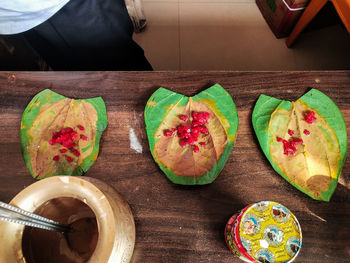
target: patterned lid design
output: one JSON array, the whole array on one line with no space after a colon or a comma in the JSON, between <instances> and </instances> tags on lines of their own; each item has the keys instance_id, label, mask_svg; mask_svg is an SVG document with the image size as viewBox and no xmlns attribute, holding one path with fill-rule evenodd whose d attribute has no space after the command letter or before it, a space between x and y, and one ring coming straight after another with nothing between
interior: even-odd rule
<instances>
[{"instance_id":1,"label":"patterned lid design","mask_svg":"<svg viewBox=\"0 0 350 263\"><path fill-rule=\"evenodd\" d=\"M242 243L250 256L258 262L266 263L281 262L292 262L299 252L302 242L302 235L299 223L294 215L285 207L277 202L267 201L263 201L252 205L243 214L239 227L239 234L241 243Z\"/></svg>"}]
</instances>

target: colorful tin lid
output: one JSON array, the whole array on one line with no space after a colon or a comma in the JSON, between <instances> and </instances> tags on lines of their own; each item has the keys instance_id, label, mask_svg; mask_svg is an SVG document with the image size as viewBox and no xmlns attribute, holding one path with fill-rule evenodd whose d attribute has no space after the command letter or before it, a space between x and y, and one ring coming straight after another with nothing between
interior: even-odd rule
<instances>
[{"instance_id":1,"label":"colorful tin lid","mask_svg":"<svg viewBox=\"0 0 350 263\"><path fill-rule=\"evenodd\" d=\"M268 201L264 201L251 205L242 215L242 217L239 223L239 229L236 229L240 240L237 242L242 244L248 255L256 261L265 263L282 262L292 262L299 252L302 242L302 235L299 223L294 215L284 206L276 202Z\"/></svg>"}]
</instances>

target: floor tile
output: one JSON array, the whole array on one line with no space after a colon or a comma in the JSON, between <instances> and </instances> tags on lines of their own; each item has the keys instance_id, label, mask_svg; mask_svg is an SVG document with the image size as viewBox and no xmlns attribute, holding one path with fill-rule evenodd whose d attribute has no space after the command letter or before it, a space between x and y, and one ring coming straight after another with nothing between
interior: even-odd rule
<instances>
[{"instance_id":1,"label":"floor tile","mask_svg":"<svg viewBox=\"0 0 350 263\"><path fill-rule=\"evenodd\" d=\"M163 3L144 2L143 5L147 21L147 27L144 33L134 34L134 39L145 51L145 55L155 70L179 70L179 37L178 14L178 3L162 2Z\"/></svg>"},{"instance_id":2,"label":"floor tile","mask_svg":"<svg viewBox=\"0 0 350 263\"><path fill-rule=\"evenodd\" d=\"M274 35L270 31L255 4L229 4L225 3L219 4L213 4L205 3L201 4L193 3L195 4L180 3L180 44L181 70L227 70L231 69L238 70L269 70L290 69L295 66L294 51L286 48L283 41L275 39Z\"/></svg>"},{"instance_id":3,"label":"floor tile","mask_svg":"<svg viewBox=\"0 0 350 263\"><path fill-rule=\"evenodd\" d=\"M255 0L142 0L142 2L162 2L160 3L168 2L172 2L189 3L255 3Z\"/></svg>"},{"instance_id":4,"label":"floor tile","mask_svg":"<svg viewBox=\"0 0 350 263\"><path fill-rule=\"evenodd\" d=\"M255 0L177 0L181 3L214 3L247 3L255 3ZM146 1L150 1L152 0L148 0ZM169 0L164 0L167 1Z\"/></svg>"},{"instance_id":5,"label":"floor tile","mask_svg":"<svg viewBox=\"0 0 350 263\"><path fill-rule=\"evenodd\" d=\"M331 69L337 70L338 69L350 69L350 36L346 30L341 24L336 25L317 30L306 32L302 32L292 48L295 52L296 64L299 68L304 69L324 70Z\"/></svg>"},{"instance_id":6,"label":"floor tile","mask_svg":"<svg viewBox=\"0 0 350 263\"><path fill-rule=\"evenodd\" d=\"M180 1L178 0L142 0L143 3L150 3L148 2L157 3L155 2L160 3L165 3L170 2L175 3L173 2L177 3Z\"/></svg>"},{"instance_id":7,"label":"floor tile","mask_svg":"<svg viewBox=\"0 0 350 263\"><path fill-rule=\"evenodd\" d=\"M293 48L288 49L285 44L285 39L276 39L266 23L254 1L238 0L233 0L228 3L223 0L221 2L214 0L209 3L204 0L181 0L170 2L175 0L145 0L144 5L148 26L145 32L135 35L135 40L144 48L145 53L155 70L305 70L328 69L350 69L350 36L342 25L337 25L307 32L303 32Z\"/></svg>"}]
</instances>

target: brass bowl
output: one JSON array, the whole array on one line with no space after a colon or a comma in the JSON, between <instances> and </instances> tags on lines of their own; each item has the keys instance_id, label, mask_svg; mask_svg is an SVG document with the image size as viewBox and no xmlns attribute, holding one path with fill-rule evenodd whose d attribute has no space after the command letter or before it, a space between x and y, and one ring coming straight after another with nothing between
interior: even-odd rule
<instances>
[{"instance_id":1,"label":"brass bowl","mask_svg":"<svg viewBox=\"0 0 350 263\"><path fill-rule=\"evenodd\" d=\"M49 201L55 199L63 197L68 197L77 199L88 205L94 213L97 222L98 236L96 247L88 262L92 263L97 262L129 262L132 256L135 242L135 228L134 219L129 206L118 192L113 188L107 184L97 179L87 177L55 176L37 182L29 186L16 195L10 204L34 213L39 208ZM0 221L0 245L1 249L0 258L0 262L13 263L26 262L22 247L22 239L25 226L13 223Z\"/></svg>"}]
</instances>

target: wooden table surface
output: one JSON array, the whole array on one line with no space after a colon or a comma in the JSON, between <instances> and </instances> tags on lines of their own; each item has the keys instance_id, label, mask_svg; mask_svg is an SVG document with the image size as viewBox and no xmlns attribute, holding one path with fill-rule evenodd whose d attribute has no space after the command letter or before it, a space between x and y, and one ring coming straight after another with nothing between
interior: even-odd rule
<instances>
[{"instance_id":1,"label":"wooden table surface","mask_svg":"<svg viewBox=\"0 0 350 263\"><path fill-rule=\"evenodd\" d=\"M103 180L116 188L130 205L135 218L136 228L136 241L133 262L242 262L227 249L223 235L226 222L232 214L251 203L263 200L275 200L287 206L298 217L303 233L303 243L300 254L294 262L350 262L350 159L346 161L336 190L329 203L313 200L289 184L273 170L259 147L251 122L252 110L260 93L288 100L295 100L311 88L319 89L327 95L337 104L344 116L348 127L350 127L350 71L322 71L320 72L0 72L0 200L8 202L22 189L35 182L26 168L21 154L19 134L21 116L26 106L34 95L44 89L48 88L67 97L84 98L102 96L106 103L109 124L102 138L100 156L85 175ZM215 83L219 83L231 94L237 107L240 122L235 146L222 172L212 184L204 186L182 186L171 183L156 165L150 153L146 136L143 114L146 102L153 92L160 86L191 96ZM142 153L137 152L130 147L129 132L133 129L142 146Z\"/></svg>"}]
</instances>

